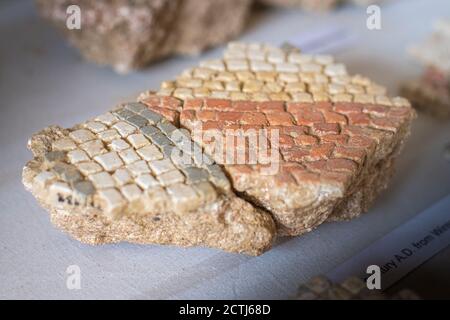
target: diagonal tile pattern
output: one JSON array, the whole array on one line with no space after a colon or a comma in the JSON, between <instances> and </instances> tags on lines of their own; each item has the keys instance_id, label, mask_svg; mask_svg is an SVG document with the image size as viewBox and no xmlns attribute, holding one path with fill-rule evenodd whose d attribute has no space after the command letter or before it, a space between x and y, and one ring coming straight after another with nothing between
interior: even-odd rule
<instances>
[{"instance_id":1,"label":"diagonal tile pattern","mask_svg":"<svg viewBox=\"0 0 450 320\"><path fill-rule=\"evenodd\" d=\"M284 233L294 235L309 231L331 216L335 207L342 201L356 192L355 186L361 186L368 173L374 171L397 152L414 115L411 108L370 104L321 102L317 103L232 101L223 99L186 99L181 107L173 98L150 96L141 101L152 109L167 108L178 113L180 124L191 131L195 140L219 163L224 165L232 181L234 188L271 212L279 224ZM230 135L235 142L238 136L243 137L242 163L237 162L239 147L236 141L232 146L227 139ZM262 139L252 140L248 132L261 133ZM269 137L277 134L276 149ZM356 215L361 213L362 208L357 208L349 213ZM207 138L211 136L223 136L221 140ZM259 149L260 145L268 145L268 150ZM348 216L349 212L343 212L342 219ZM232 149L232 155L227 154Z\"/></svg>"},{"instance_id":2,"label":"diagonal tile pattern","mask_svg":"<svg viewBox=\"0 0 450 320\"><path fill-rule=\"evenodd\" d=\"M264 44L229 43L222 59L200 62L199 66L185 71L173 81L163 82L159 91L143 93L139 99L150 108L193 132L193 136L218 163L223 164L232 180L234 188L256 204L270 211L276 220L282 234L295 235L309 231L327 219L340 220L353 218L367 210L380 192L386 188L394 167L393 162L409 132L414 113L408 101L402 97L389 98L385 88L360 75L349 75L344 65L334 61L331 55L307 55L294 48L283 49ZM233 129L244 133L266 131L267 141L259 141L270 146L271 133L277 132L278 142L276 152L272 148L261 161L255 161L254 150L261 151L259 146L254 144L244 150L229 145L226 138ZM266 159L271 152L278 153L279 164L277 174L265 175L267 163L273 163L275 159ZM222 136L221 143L207 143L212 137ZM234 150L232 156L225 154L230 148ZM238 137L230 139L237 142Z\"/></svg>"}]
</instances>

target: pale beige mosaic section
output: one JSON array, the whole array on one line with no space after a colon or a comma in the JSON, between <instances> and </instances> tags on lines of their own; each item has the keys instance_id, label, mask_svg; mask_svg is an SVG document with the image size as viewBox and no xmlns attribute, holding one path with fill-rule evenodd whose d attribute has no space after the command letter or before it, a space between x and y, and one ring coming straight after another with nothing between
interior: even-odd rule
<instances>
[{"instance_id":1,"label":"pale beige mosaic section","mask_svg":"<svg viewBox=\"0 0 450 320\"><path fill-rule=\"evenodd\" d=\"M390 106L409 106L409 102L401 97L389 98L386 94L386 89L367 78L359 75L349 75L345 65L336 62L332 56L326 55L312 55L304 54L296 49L283 49L263 44L230 43L225 52L223 59L204 61L197 67L185 71L173 81L164 81L156 94L164 96L172 96L182 100L193 98L215 98L237 100L266 101L289 101L310 103L315 102L340 102L371 103Z\"/></svg>"},{"instance_id":2,"label":"pale beige mosaic section","mask_svg":"<svg viewBox=\"0 0 450 320\"><path fill-rule=\"evenodd\" d=\"M43 171L36 175L32 182L48 193L47 198L51 198L51 204L57 207L76 206L86 206L98 208L106 215L113 218L128 213L164 212L169 211L181 212L192 211L206 204L214 202L218 195L229 192L230 184L222 169L193 144L188 132L177 128L141 103L129 103L113 111L106 113L69 130L67 135L58 139L52 143L52 150L43 156Z\"/></svg>"}]
</instances>

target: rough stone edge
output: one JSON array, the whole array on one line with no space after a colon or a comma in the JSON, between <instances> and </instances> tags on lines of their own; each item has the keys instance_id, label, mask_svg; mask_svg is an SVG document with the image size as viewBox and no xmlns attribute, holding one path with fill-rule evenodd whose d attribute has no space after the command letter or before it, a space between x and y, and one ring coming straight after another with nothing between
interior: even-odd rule
<instances>
[{"instance_id":1,"label":"rough stone edge","mask_svg":"<svg viewBox=\"0 0 450 320\"><path fill-rule=\"evenodd\" d=\"M346 185L325 182L309 184L302 186L283 186L286 191L292 193L294 188L296 193L299 197L307 191L316 195L316 199L321 198L320 202L314 201L305 206L287 211L271 208L271 206L254 196L253 188L247 185L244 191L239 190L231 179L234 192L255 206L269 211L277 224L279 236L298 236L313 230L326 221L346 221L358 217L367 212L383 190L387 189L395 168L395 160L401 152L403 145L410 134L412 122L416 117L416 113L412 107L404 107L411 109L410 117L405 119L398 131L384 144L378 143L375 148L382 148L383 158L371 159L372 163L367 164L355 175L353 180ZM139 99L144 99L151 95L156 95L153 91L141 95ZM267 183L267 189L274 184L263 178L263 183ZM229 174L229 169L221 165L224 171ZM286 227L289 225L296 225L296 227ZM260 189L260 184L255 188ZM179 126L184 127L181 122ZM378 181L374 185L373 181Z\"/></svg>"}]
</instances>

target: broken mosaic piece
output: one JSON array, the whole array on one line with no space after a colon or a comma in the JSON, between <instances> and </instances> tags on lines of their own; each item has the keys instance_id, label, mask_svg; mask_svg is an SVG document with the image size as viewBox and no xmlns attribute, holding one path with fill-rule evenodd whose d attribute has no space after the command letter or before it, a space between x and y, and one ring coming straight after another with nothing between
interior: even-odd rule
<instances>
[{"instance_id":1,"label":"broken mosaic piece","mask_svg":"<svg viewBox=\"0 0 450 320\"><path fill-rule=\"evenodd\" d=\"M126 104L71 129L49 127L31 137L29 146L35 157L24 169L23 183L51 213L52 222L81 241L94 244L123 241L142 243L176 244L185 246L202 245L220 248L228 251L259 254L270 247L276 233L274 219L280 235L297 235L310 231L327 220L343 220L356 217L367 210L381 191L386 188L394 167L394 163L408 135L415 114L407 100L400 97L392 98L385 95L386 89L365 77L348 75L344 65L334 62L334 57L305 55L294 48L282 49L260 44L231 43L223 59L199 63L200 67L187 70L174 81L164 81L158 93L148 92L142 94L136 102ZM333 294L339 296L345 294L336 289Z\"/></svg>"},{"instance_id":2,"label":"broken mosaic piece","mask_svg":"<svg viewBox=\"0 0 450 320\"><path fill-rule=\"evenodd\" d=\"M269 249L276 234L275 225L270 215L236 196L231 189L229 180L218 166L216 172L208 171L206 163L197 165L189 154L179 162L173 162L172 155L162 149L174 150L176 145L172 142L172 135L184 136L187 140L186 144L193 144L191 137L174 126L143 104L133 103L122 106L103 116L97 117L95 126L91 120L73 129L64 130L56 127L47 128L31 137L29 145L35 157L24 169L23 180L25 185L45 208L49 209L54 224L82 242L96 244L124 241L139 243L172 244L183 246L209 246L229 251L257 255ZM152 130L142 130L149 127L151 123L155 125ZM44 146L40 141L50 141Z\"/></svg>"},{"instance_id":3,"label":"broken mosaic piece","mask_svg":"<svg viewBox=\"0 0 450 320\"><path fill-rule=\"evenodd\" d=\"M88 1L80 0L37 0L37 5L42 16L52 22L82 54L86 59L102 65L112 65L117 72L126 72L144 67L150 63L163 57L174 54L197 54L207 48L221 44L239 34L245 25L253 0L148 0L142 1L120 0L111 1L105 0ZM87 18L82 20L82 28L74 32L66 27L67 15L66 11L69 5L79 5L82 9L82 16Z\"/></svg>"},{"instance_id":4,"label":"broken mosaic piece","mask_svg":"<svg viewBox=\"0 0 450 320\"><path fill-rule=\"evenodd\" d=\"M386 188L394 168L393 164L410 132L410 127L415 114L408 101L400 97L391 98L385 95L387 90L364 76L347 74L345 66L334 61L333 57L321 55L306 55L294 49L287 51L262 44L231 43L226 51L224 59L200 63L200 67L187 70L174 81L163 83L164 89L171 88L170 96L149 92L140 95L140 101L156 112L170 110L175 121L192 132L194 138L217 163L223 165L232 182L234 189L254 204L262 207L271 212L279 227L279 233L286 235L297 235L310 231L327 220L345 220L356 217L367 211L381 191ZM247 151L228 145L227 134L230 130L246 132L269 132L265 139L258 141L269 146L266 155L254 146L250 147L250 137L246 142ZM196 96L192 81L197 85L201 82L207 91L211 82L220 84L227 99L219 99L212 89L200 97ZM252 69L253 62L262 60L274 70L280 69L279 64L293 64L289 72L262 72ZM230 59L241 59L249 63L235 63L233 69L239 64L239 71L230 70L227 66ZM278 148L271 148L270 132L278 132ZM279 169L275 174L264 174L270 164ZM190 94L182 97L176 94L178 89L191 90ZM287 92L293 82L302 92ZM237 82L236 91L226 89L229 82ZM285 91L283 96L269 90L275 87ZM207 137L222 137L222 144ZM245 92L244 88L250 83L252 87ZM245 157L242 164L237 160L241 156ZM276 156L275 160L267 157L272 154ZM231 149L233 154L224 154Z\"/></svg>"}]
</instances>

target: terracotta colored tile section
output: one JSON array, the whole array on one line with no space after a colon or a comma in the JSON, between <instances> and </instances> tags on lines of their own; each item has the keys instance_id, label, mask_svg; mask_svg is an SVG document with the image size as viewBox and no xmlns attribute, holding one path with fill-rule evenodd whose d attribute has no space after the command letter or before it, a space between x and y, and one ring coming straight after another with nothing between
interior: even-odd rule
<instances>
[{"instance_id":1,"label":"terracotta colored tile section","mask_svg":"<svg viewBox=\"0 0 450 320\"><path fill-rule=\"evenodd\" d=\"M236 101L238 102L234 102L233 106L235 111L248 112L257 111L258 109L258 105L256 102L250 101Z\"/></svg>"},{"instance_id":2,"label":"terracotta colored tile section","mask_svg":"<svg viewBox=\"0 0 450 320\"><path fill-rule=\"evenodd\" d=\"M174 102L168 103L161 100L160 104L166 103L168 111L175 112L180 109L180 124L191 130L201 130L200 135L213 133L224 137L236 129L234 138L219 142L214 139L200 141L214 159L230 169L232 179L240 179L244 176L257 174L268 162L264 163L272 152L278 155L278 170L273 179L279 183L296 183L328 181L347 185L360 171L365 162L371 159L379 143L396 132L414 116L410 107L387 107L381 105L339 102L301 103L270 101L263 102L247 101L235 101L223 99L187 99L181 107ZM153 102L157 100L149 99L153 103L148 107L154 110L162 110L163 106L158 107ZM235 163L240 151L245 163ZM264 139L251 142L251 138L261 134ZM243 136L239 146L239 131ZM228 145L232 140L233 146ZM272 141L272 137L279 138ZM257 154L255 160L252 155ZM268 145L268 150L263 148Z\"/></svg>"},{"instance_id":3,"label":"terracotta colored tile section","mask_svg":"<svg viewBox=\"0 0 450 320\"><path fill-rule=\"evenodd\" d=\"M203 108L207 110L227 111L233 109L231 108L232 106L231 101L227 100L219 99L208 99L204 101Z\"/></svg>"},{"instance_id":4,"label":"terracotta colored tile section","mask_svg":"<svg viewBox=\"0 0 450 320\"><path fill-rule=\"evenodd\" d=\"M293 125L293 119L291 114L287 112L285 112L281 110L282 111L267 114L267 118L269 122L270 125L274 125L287 126Z\"/></svg>"}]
</instances>

